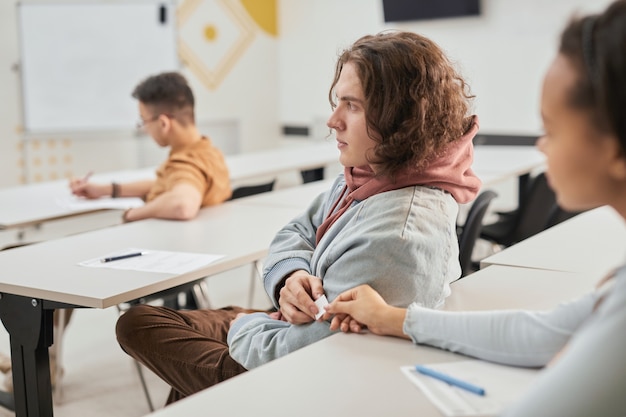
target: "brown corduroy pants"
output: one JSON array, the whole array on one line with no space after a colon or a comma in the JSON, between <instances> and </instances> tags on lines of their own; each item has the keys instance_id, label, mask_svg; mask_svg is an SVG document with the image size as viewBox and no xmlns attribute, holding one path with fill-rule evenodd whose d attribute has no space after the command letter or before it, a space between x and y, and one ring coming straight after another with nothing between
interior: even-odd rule
<instances>
[{"instance_id":1,"label":"brown corduroy pants","mask_svg":"<svg viewBox=\"0 0 626 417\"><path fill-rule=\"evenodd\" d=\"M150 369L172 387L167 404L174 402L246 371L247 370L230 357L226 341L230 323L238 313L250 311L237 307L229 307L217 310L175 310L165 307L158 307L147 305L138 305L133 307L119 318L116 327L117 340L124 351Z\"/></svg>"}]
</instances>

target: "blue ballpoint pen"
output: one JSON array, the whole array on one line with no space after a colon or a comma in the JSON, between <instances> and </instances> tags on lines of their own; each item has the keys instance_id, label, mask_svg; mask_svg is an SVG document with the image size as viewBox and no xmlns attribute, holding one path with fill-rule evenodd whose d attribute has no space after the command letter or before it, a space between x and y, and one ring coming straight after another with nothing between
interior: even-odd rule
<instances>
[{"instance_id":1,"label":"blue ballpoint pen","mask_svg":"<svg viewBox=\"0 0 626 417\"><path fill-rule=\"evenodd\" d=\"M430 368L426 367L422 365L416 365L415 367L416 371L422 374L429 376L447 383L454 386L461 388L478 395L483 396L485 395L485 390L482 388L467 382L458 379L434 370Z\"/></svg>"}]
</instances>

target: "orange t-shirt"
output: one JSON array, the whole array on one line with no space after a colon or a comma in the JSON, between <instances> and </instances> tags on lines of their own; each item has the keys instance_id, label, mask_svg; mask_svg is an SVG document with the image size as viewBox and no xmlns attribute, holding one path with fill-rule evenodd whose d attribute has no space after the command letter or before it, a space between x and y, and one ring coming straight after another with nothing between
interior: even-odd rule
<instances>
[{"instance_id":1,"label":"orange t-shirt","mask_svg":"<svg viewBox=\"0 0 626 417\"><path fill-rule=\"evenodd\" d=\"M156 180L146 197L146 201L148 202L165 192L171 189L179 182L185 182L191 184L199 190L203 196L201 207L218 204L230 198L232 192L231 190L229 174L224 157L220 150L212 145L211 141L204 136L200 141L170 154L168 158L156 171Z\"/></svg>"}]
</instances>

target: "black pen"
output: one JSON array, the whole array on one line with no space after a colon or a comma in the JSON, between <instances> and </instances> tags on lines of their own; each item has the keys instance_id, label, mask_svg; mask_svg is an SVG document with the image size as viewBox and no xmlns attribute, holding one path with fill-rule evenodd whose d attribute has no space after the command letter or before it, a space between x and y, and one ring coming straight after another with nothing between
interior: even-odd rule
<instances>
[{"instance_id":1,"label":"black pen","mask_svg":"<svg viewBox=\"0 0 626 417\"><path fill-rule=\"evenodd\" d=\"M109 257L101 259L101 262L104 263L120 260L133 257L141 256L145 254L144 252L133 252L135 253L131 253L123 255Z\"/></svg>"}]
</instances>

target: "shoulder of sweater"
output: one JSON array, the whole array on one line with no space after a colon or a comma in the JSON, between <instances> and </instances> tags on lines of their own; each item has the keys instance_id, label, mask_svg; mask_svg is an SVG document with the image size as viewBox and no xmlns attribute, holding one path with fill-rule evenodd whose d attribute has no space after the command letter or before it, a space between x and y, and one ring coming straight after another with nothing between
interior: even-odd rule
<instances>
[{"instance_id":1,"label":"shoulder of sweater","mask_svg":"<svg viewBox=\"0 0 626 417\"><path fill-rule=\"evenodd\" d=\"M364 201L367 201L378 204L381 200L386 202L391 205L404 200L411 199L414 205L421 206L430 206L433 204L451 204L458 207L458 205L450 193L435 187L415 185L385 192L373 196Z\"/></svg>"}]
</instances>

